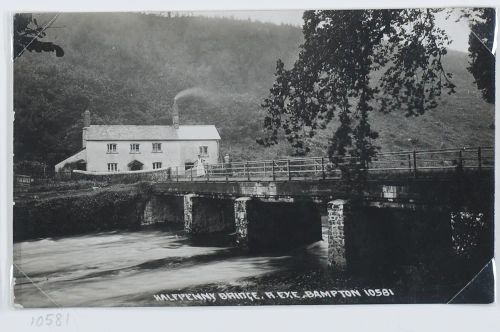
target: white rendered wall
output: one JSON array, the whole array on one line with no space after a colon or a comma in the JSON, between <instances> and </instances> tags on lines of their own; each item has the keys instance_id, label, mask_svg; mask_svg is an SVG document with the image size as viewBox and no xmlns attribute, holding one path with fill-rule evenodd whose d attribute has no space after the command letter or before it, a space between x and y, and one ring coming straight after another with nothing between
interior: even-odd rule
<instances>
[{"instance_id":1,"label":"white rendered wall","mask_svg":"<svg viewBox=\"0 0 500 332\"><path fill-rule=\"evenodd\" d=\"M162 162L162 168L180 166L187 162L193 162L197 160L199 152L199 146L208 146L208 156L202 158L209 163L217 163L219 157L218 144L218 140L209 140L205 141L87 141L86 149L87 151L87 171L104 172L108 172L107 163L118 163L118 171L129 171L128 164L134 160L144 163L143 170L153 169L153 162ZM130 153L130 143L140 144L140 153ZM116 153L107 153L107 144L117 144ZM162 143L162 152L153 152L152 143Z\"/></svg>"}]
</instances>

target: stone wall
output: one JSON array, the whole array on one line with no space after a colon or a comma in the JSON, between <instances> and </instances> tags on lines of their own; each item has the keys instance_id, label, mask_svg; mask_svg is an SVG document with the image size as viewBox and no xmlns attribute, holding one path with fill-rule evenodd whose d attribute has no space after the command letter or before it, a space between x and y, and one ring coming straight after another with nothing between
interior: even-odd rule
<instances>
[{"instance_id":1,"label":"stone wall","mask_svg":"<svg viewBox=\"0 0 500 332\"><path fill-rule=\"evenodd\" d=\"M112 184L121 184L134 183L144 181L163 182L167 181L171 179L171 171L170 167L165 169L146 171L140 171L118 172L95 173L89 172L84 171L74 170L72 174L72 179L79 180L89 180L99 182L106 182Z\"/></svg>"},{"instance_id":2,"label":"stone wall","mask_svg":"<svg viewBox=\"0 0 500 332\"><path fill-rule=\"evenodd\" d=\"M348 201L339 199L339 200L330 201L327 205L328 217L328 262L333 269L340 271L344 271L347 267L345 227L345 224L352 222L351 217L351 207Z\"/></svg>"},{"instance_id":3,"label":"stone wall","mask_svg":"<svg viewBox=\"0 0 500 332\"><path fill-rule=\"evenodd\" d=\"M236 237L236 241L237 245L241 248L248 249L248 210L250 207L251 201L252 199L248 197L245 197L236 199L234 207L235 211L235 221Z\"/></svg>"},{"instance_id":4,"label":"stone wall","mask_svg":"<svg viewBox=\"0 0 500 332\"><path fill-rule=\"evenodd\" d=\"M486 259L493 257L494 251L494 244L493 219L491 215L480 212L468 211L452 211L450 215L452 238L453 252L459 257L465 260L481 260L485 263Z\"/></svg>"},{"instance_id":5,"label":"stone wall","mask_svg":"<svg viewBox=\"0 0 500 332\"><path fill-rule=\"evenodd\" d=\"M144 191L139 188L131 187L125 188L89 191L83 193L67 194L60 195L48 198L42 198L34 197L30 199L16 200L13 213L14 241L45 237L54 237L83 234L93 232L127 229L139 229L143 215L145 200Z\"/></svg>"}]
</instances>

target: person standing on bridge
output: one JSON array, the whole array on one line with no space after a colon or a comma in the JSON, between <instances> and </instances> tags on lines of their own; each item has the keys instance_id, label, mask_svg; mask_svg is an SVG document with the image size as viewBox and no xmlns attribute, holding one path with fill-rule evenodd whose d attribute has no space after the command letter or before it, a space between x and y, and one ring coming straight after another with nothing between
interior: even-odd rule
<instances>
[{"instance_id":1,"label":"person standing on bridge","mask_svg":"<svg viewBox=\"0 0 500 332\"><path fill-rule=\"evenodd\" d=\"M231 162L229 154L226 153L224 157L224 167L226 176L231 176L232 174L231 166Z\"/></svg>"},{"instance_id":2,"label":"person standing on bridge","mask_svg":"<svg viewBox=\"0 0 500 332\"><path fill-rule=\"evenodd\" d=\"M205 160L201 158L201 155L198 155L198 158L195 164L196 170L197 177L198 176L205 176L206 172L205 169Z\"/></svg>"}]
</instances>

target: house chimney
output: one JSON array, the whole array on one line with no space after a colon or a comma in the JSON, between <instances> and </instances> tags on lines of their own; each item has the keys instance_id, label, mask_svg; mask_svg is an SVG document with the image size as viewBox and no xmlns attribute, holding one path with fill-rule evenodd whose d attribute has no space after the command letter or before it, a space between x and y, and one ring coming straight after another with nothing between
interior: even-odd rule
<instances>
[{"instance_id":1,"label":"house chimney","mask_svg":"<svg viewBox=\"0 0 500 332\"><path fill-rule=\"evenodd\" d=\"M83 121L82 140L82 147L85 148L86 148L87 137L88 133L88 127L90 127L91 121L90 116L90 112L91 111L87 110L83 113Z\"/></svg>"},{"instance_id":2,"label":"house chimney","mask_svg":"<svg viewBox=\"0 0 500 332\"><path fill-rule=\"evenodd\" d=\"M179 127L179 112L177 103L175 99L174 98L174 102L172 112L172 124L175 129L178 129Z\"/></svg>"},{"instance_id":3,"label":"house chimney","mask_svg":"<svg viewBox=\"0 0 500 332\"><path fill-rule=\"evenodd\" d=\"M91 125L90 112L89 110L86 110L83 115L84 128L85 127L89 127Z\"/></svg>"}]
</instances>

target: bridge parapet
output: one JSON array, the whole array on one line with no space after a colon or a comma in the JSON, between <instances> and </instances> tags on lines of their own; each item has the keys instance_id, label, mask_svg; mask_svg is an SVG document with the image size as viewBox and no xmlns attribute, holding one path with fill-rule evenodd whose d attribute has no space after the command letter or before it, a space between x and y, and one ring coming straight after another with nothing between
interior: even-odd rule
<instances>
[{"instance_id":1,"label":"bridge parapet","mask_svg":"<svg viewBox=\"0 0 500 332\"><path fill-rule=\"evenodd\" d=\"M229 181L183 182L159 182L151 185L152 192L158 195L181 195L193 193L210 197L230 198L247 197L270 198L309 198L325 202L339 198L348 199L360 199L371 202L384 202L447 205L452 205L459 201L475 200L479 202L492 199L494 191L493 170L482 170L481 172L469 170L464 172L450 171L434 172L432 176L417 179L404 177L395 174L372 177L364 183L336 179L319 180L315 179L290 181L256 181L234 182Z\"/></svg>"}]
</instances>

